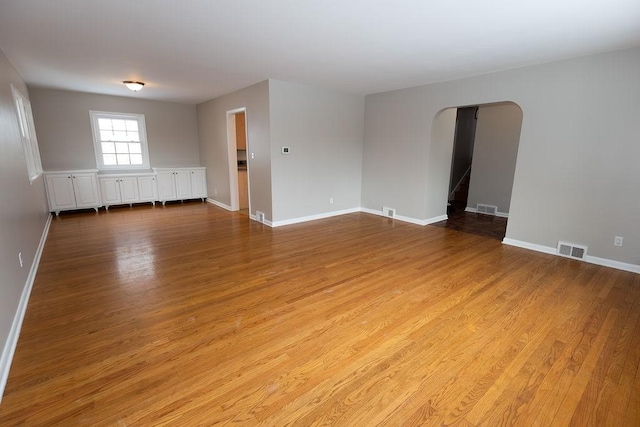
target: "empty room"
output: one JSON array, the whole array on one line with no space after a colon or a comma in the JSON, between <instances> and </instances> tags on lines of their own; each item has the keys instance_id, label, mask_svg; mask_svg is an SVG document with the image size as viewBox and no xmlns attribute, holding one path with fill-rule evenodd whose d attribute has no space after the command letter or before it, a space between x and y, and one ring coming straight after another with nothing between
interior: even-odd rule
<instances>
[{"instance_id":1,"label":"empty room","mask_svg":"<svg viewBox=\"0 0 640 427\"><path fill-rule=\"evenodd\" d=\"M390 425L640 426L640 143L637 126L640 109L640 2L630 0L437 2L418 1L170 0L0 0L0 217L0 426Z\"/></svg>"}]
</instances>

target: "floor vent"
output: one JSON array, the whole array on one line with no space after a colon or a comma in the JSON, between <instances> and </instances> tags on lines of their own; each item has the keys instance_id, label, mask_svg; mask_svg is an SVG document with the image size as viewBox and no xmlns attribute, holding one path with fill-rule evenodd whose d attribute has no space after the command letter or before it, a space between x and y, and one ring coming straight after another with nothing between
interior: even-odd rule
<instances>
[{"instance_id":1,"label":"floor vent","mask_svg":"<svg viewBox=\"0 0 640 427\"><path fill-rule=\"evenodd\" d=\"M566 257L570 258L583 260L586 256L587 250L587 246L579 245L572 243L563 242L559 242L557 249L557 254Z\"/></svg>"},{"instance_id":2,"label":"floor vent","mask_svg":"<svg viewBox=\"0 0 640 427\"><path fill-rule=\"evenodd\" d=\"M388 207L383 207L383 213L385 216L393 218L395 215L395 209Z\"/></svg>"},{"instance_id":3,"label":"floor vent","mask_svg":"<svg viewBox=\"0 0 640 427\"><path fill-rule=\"evenodd\" d=\"M496 215L497 211L497 206L488 205L482 204L477 204L477 210L476 208L477 213L487 214L488 215Z\"/></svg>"},{"instance_id":4,"label":"floor vent","mask_svg":"<svg viewBox=\"0 0 640 427\"><path fill-rule=\"evenodd\" d=\"M263 223L264 223L264 213L259 211L256 211L256 214L258 222Z\"/></svg>"}]
</instances>

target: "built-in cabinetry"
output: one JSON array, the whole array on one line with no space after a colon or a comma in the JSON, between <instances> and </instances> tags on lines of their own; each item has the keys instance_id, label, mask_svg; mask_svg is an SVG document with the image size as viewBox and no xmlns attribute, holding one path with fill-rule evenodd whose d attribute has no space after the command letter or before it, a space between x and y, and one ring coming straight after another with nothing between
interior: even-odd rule
<instances>
[{"instance_id":1,"label":"built-in cabinetry","mask_svg":"<svg viewBox=\"0 0 640 427\"><path fill-rule=\"evenodd\" d=\"M100 195L98 188L97 170L81 170L79 171L69 171L49 172L45 173L46 187L50 210L58 215L60 211L67 210L90 208L97 210L102 205Z\"/></svg>"},{"instance_id":2,"label":"built-in cabinetry","mask_svg":"<svg viewBox=\"0 0 640 427\"><path fill-rule=\"evenodd\" d=\"M147 202L154 204L157 199L156 180L155 174L145 173L147 174L133 174L105 175L99 176L100 191L102 196L102 202L107 210L111 205L140 203Z\"/></svg>"},{"instance_id":3,"label":"built-in cabinetry","mask_svg":"<svg viewBox=\"0 0 640 427\"><path fill-rule=\"evenodd\" d=\"M46 187L50 210L58 215L61 211L88 208L92 208L96 210L103 205L107 209L112 205L148 202L153 204L157 201L184 200L199 198L204 201L207 196L206 175L206 167L192 167L190 168L156 168L153 173L98 174L98 170L85 170L45 172Z\"/></svg>"},{"instance_id":4,"label":"built-in cabinetry","mask_svg":"<svg viewBox=\"0 0 640 427\"><path fill-rule=\"evenodd\" d=\"M203 200L207 197L206 176L206 168L201 167L195 168L154 168L157 177L158 189L158 200L164 203L173 200L182 200L198 198Z\"/></svg>"}]
</instances>

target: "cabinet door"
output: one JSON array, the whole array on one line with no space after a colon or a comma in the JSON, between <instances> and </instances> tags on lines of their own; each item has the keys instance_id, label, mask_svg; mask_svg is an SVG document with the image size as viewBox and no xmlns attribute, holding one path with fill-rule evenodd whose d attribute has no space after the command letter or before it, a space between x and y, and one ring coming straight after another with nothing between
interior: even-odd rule
<instances>
[{"instance_id":1,"label":"cabinet door","mask_svg":"<svg viewBox=\"0 0 640 427\"><path fill-rule=\"evenodd\" d=\"M181 199L180 200L192 198L191 175L190 170L175 170L176 195L177 199Z\"/></svg>"},{"instance_id":2,"label":"cabinet door","mask_svg":"<svg viewBox=\"0 0 640 427\"><path fill-rule=\"evenodd\" d=\"M249 209L248 191L248 187L247 170L238 170L238 185L239 205L239 209Z\"/></svg>"},{"instance_id":3,"label":"cabinet door","mask_svg":"<svg viewBox=\"0 0 640 427\"><path fill-rule=\"evenodd\" d=\"M206 175L205 170L199 169L195 169L191 171L191 181L192 197L197 198L207 198Z\"/></svg>"},{"instance_id":4,"label":"cabinet door","mask_svg":"<svg viewBox=\"0 0 640 427\"><path fill-rule=\"evenodd\" d=\"M73 184L72 178L70 174L58 174L54 175L46 175L47 189L50 207L50 211L57 211L65 209L72 209L76 207Z\"/></svg>"},{"instance_id":5,"label":"cabinet door","mask_svg":"<svg viewBox=\"0 0 640 427\"><path fill-rule=\"evenodd\" d=\"M92 173L81 173L77 174L73 174L73 184L76 203L76 207L97 207L101 205L97 182L97 176Z\"/></svg>"},{"instance_id":6,"label":"cabinet door","mask_svg":"<svg viewBox=\"0 0 640 427\"><path fill-rule=\"evenodd\" d=\"M157 194L155 177L151 176L146 176L142 177L138 177L139 201L156 201L157 199L156 192Z\"/></svg>"},{"instance_id":7,"label":"cabinet door","mask_svg":"<svg viewBox=\"0 0 640 427\"><path fill-rule=\"evenodd\" d=\"M119 181L120 187L120 191L121 199L122 203L134 203L139 201L139 195L137 177L122 177Z\"/></svg>"},{"instance_id":8,"label":"cabinet door","mask_svg":"<svg viewBox=\"0 0 640 427\"><path fill-rule=\"evenodd\" d=\"M157 171L157 182L158 186L159 200L163 201L168 200L175 200L176 198L175 180L173 171Z\"/></svg>"},{"instance_id":9,"label":"cabinet door","mask_svg":"<svg viewBox=\"0 0 640 427\"><path fill-rule=\"evenodd\" d=\"M246 139L245 118L245 114L246 113L242 112L235 115L236 135L236 142L237 150L246 150Z\"/></svg>"},{"instance_id":10,"label":"cabinet door","mask_svg":"<svg viewBox=\"0 0 640 427\"><path fill-rule=\"evenodd\" d=\"M115 205L121 203L120 189L119 180L118 178L111 177L109 178L99 178L102 200L105 206Z\"/></svg>"}]
</instances>

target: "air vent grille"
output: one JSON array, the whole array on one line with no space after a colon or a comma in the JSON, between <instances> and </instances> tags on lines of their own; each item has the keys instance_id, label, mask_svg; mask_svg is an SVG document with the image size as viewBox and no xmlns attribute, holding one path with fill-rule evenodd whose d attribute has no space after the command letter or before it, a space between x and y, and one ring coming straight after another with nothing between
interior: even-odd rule
<instances>
[{"instance_id":1,"label":"air vent grille","mask_svg":"<svg viewBox=\"0 0 640 427\"><path fill-rule=\"evenodd\" d=\"M482 204L477 204L477 208L476 209L477 213L480 213L490 215L496 215L497 211L497 206Z\"/></svg>"},{"instance_id":2,"label":"air vent grille","mask_svg":"<svg viewBox=\"0 0 640 427\"><path fill-rule=\"evenodd\" d=\"M558 243L557 251L558 255L570 258L579 259L583 260L586 256L587 251L587 247L585 246L572 243L562 242Z\"/></svg>"},{"instance_id":3,"label":"air vent grille","mask_svg":"<svg viewBox=\"0 0 640 427\"><path fill-rule=\"evenodd\" d=\"M395 215L395 209L388 207L384 206L386 207L383 207L383 213L385 216L393 218Z\"/></svg>"}]
</instances>

